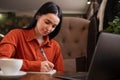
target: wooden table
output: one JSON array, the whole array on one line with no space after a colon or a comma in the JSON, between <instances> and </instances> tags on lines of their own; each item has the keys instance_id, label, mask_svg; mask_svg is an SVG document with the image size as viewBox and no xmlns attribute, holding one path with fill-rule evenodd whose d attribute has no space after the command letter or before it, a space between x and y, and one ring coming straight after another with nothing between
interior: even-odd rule
<instances>
[{"instance_id":1,"label":"wooden table","mask_svg":"<svg viewBox=\"0 0 120 80\"><path fill-rule=\"evenodd\" d=\"M28 74L20 78L19 80L63 80L65 79L55 78L55 75L68 74L75 73L77 72L70 72L66 71L68 72L64 72L60 73L62 72L57 72L57 73L53 75L45 74Z\"/></svg>"},{"instance_id":2,"label":"wooden table","mask_svg":"<svg viewBox=\"0 0 120 80\"><path fill-rule=\"evenodd\" d=\"M0 78L0 80L64 80L62 79L56 78L52 75L44 74L28 74L26 75L21 77L13 78L7 78L3 77L5 78Z\"/></svg>"},{"instance_id":3,"label":"wooden table","mask_svg":"<svg viewBox=\"0 0 120 80\"><path fill-rule=\"evenodd\" d=\"M48 75L47 73L47 75L43 74L28 74L26 75L20 78L22 79L19 80L64 80L62 79L56 78L52 75Z\"/></svg>"},{"instance_id":4,"label":"wooden table","mask_svg":"<svg viewBox=\"0 0 120 80\"><path fill-rule=\"evenodd\" d=\"M58 73L57 71L57 73L53 75L47 74L32 74L28 73L25 75L21 77L13 78L6 78L8 77L1 78L0 76L0 80L62 80L64 79L55 78L55 75L63 74L65 73Z\"/></svg>"}]
</instances>

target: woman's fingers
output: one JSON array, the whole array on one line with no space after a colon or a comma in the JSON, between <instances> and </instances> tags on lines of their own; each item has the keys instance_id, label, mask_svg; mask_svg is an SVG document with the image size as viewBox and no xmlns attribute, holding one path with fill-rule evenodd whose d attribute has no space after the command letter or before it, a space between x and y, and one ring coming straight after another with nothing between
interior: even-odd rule
<instances>
[{"instance_id":1,"label":"woman's fingers","mask_svg":"<svg viewBox=\"0 0 120 80\"><path fill-rule=\"evenodd\" d=\"M48 61L45 61L41 62L41 67L40 71L43 72L47 72L52 70L54 66L54 64Z\"/></svg>"},{"instance_id":2,"label":"woman's fingers","mask_svg":"<svg viewBox=\"0 0 120 80\"><path fill-rule=\"evenodd\" d=\"M51 70L53 69L54 65L54 64L48 61L48 64Z\"/></svg>"}]
</instances>

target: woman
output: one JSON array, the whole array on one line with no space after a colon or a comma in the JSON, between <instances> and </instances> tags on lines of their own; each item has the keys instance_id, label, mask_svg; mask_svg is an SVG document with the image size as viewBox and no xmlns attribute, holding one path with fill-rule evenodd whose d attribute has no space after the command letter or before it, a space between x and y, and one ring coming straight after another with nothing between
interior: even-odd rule
<instances>
[{"instance_id":1,"label":"woman","mask_svg":"<svg viewBox=\"0 0 120 80\"><path fill-rule=\"evenodd\" d=\"M60 29L62 20L62 12L58 5L52 2L48 2L41 6L41 7L36 13L31 23L27 28L23 29L15 29L10 31L4 38L1 42L0 45L0 57L16 58L23 59L23 65L21 70L26 71L36 71L47 72L53 69L55 69L60 72L64 70L63 59L60 48L59 44L54 40L53 39L58 33Z\"/></svg>"}]
</instances>

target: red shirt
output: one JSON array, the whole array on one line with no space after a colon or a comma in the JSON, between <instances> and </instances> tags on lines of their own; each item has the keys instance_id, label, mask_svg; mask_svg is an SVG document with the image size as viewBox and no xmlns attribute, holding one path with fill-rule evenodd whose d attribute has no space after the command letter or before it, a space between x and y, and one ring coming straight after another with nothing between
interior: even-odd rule
<instances>
[{"instance_id":1,"label":"red shirt","mask_svg":"<svg viewBox=\"0 0 120 80\"><path fill-rule=\"evenodd\" d=\"M40 71L40 67L41 61L44 61L45 59L41 53L40 48L42 47L49 61L53 63L55 65L54 68L55 69L58 71L62 71L64 70L63 59L59 44L54 40L53 39L49 40L48 36L44 38L46 39L45 40L41 46L39 44L36 38L35 34L34 29L27 30L19 29L13 29L15 30L11 30L3 39L0 43L0 57L4 57L15 58L23 59L23 65L21 70L26 71Z\"/></svg>"}]
</instances>

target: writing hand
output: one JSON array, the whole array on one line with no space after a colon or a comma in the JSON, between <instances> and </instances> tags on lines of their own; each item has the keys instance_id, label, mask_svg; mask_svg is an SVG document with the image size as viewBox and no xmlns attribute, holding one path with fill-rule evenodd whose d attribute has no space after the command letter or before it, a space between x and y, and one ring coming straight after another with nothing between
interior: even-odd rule
<instances>
[{"instance_id":1,"label":"writing hand","mask_svg":"<svg viewBox=\"0 0 120 80\"><path fill-rule=\"evenodd\" d=\"M54 66L54 64L49 61L42 61L41 63L41 67L40 71L43 72L47 72L52 70Z\"/></svg>"}]
</instances>

